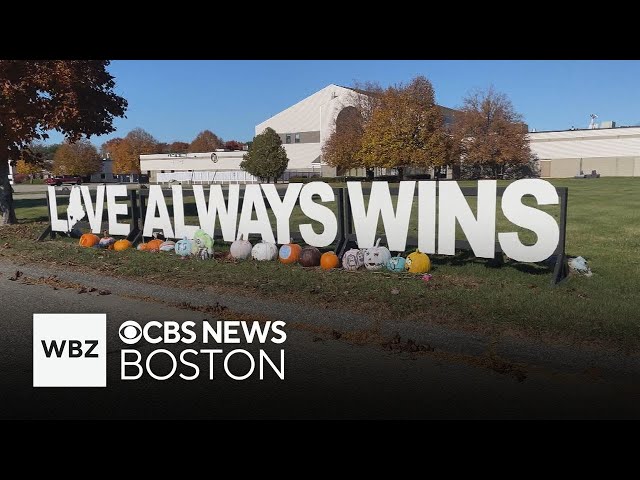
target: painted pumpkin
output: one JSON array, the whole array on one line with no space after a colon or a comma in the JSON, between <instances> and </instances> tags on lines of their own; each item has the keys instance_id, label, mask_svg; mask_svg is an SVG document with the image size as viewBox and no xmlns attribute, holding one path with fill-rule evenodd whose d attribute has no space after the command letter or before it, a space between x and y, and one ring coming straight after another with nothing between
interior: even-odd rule
<instances>
[{"instance_id":1,"label":"painted pumpkin","mask_svg":"<svg viewBox=\"0 0 640 480\"><path fill-rule=\"evenodd\" d=\"M81 236L79 241L79 245L82 247L92 247L98 244L100 240L100 238L96 235L92 233L86 233Z\"/></svg>"},{"instance_id":2,"label":"painted pumpkin","mask_svg":"<svg viewBox=\"0 0 640 480\"><path fill-rule=\"evenodd\" d=\"M393 272L399 273L405 271L405 262L406 264L405 258L397 256L398 257L391 257L386 263L386 268Z\"/></svg>"},{"instance_id":3,"label":"painted pumpkin","mask_svg":"<svg viewBox=\"0 0 640 480\"><path fill-rule=\"evenodd\" d=\"M253 246L252 251L252 258L259 261L266 261L275 260L278 254L278 250L276 244L269 242L265 242L264 240Z\"/></svg>"},{"instance_id":4,"label":"painted pumpkin","mask_svg":"<svg viewBox=\"0 0 640 480\"><path fill-rule=\"evenodd\" d=\"M279 250L279 258L281 263L285 264L289 264L297 262L299 260L302 249L300 245L294 243L291 239L290 243L282 245Z\"/></svg>"},{"instance_id":5,"label":"painted pumpkin","mask_svg":"<svg viewBox=\"0 0 640 480\"><path fill-rule=\"evenodd\" d=\"M213 258L214 254L213 246L214 242L213 238L203 230L197 230L194 235L192 246L192 255L196 256L201 259L208 259Z\"/></svg>"},{"instance_id":6,"label":"painted pumpkin","mask_svg":"<svg viewBox=\"0 0 640 480\"><path fill-rule=\"evenodd\" d=\"M252 244L247 240L243 240L243 234L240 234L237 240L232 243L230 247L230 255L235 259L242 260L246 259L250 257L252 252Z\"/></svg>"},{"instance_id":7,"label":"painted pumpkin","mask_svg":"<svg viewBox=\"0 0 640 480\"><path fill-rule=\"evenodd\" d=\"M389 250L385 247L379 245L381 240L379 237L374 247L364 249L364 264L367 270L371 270L373 271L380 270L386 265L387 261L391 258L391 254Z\"/></svg>"},{"instance_id":8,"label":"painted pumpkin","mask_svg":"<svg viewBox=\"0 0 640 480\"><path fill-rule=\"evenodd\" d=\"M153 239L146 243L146 249L144 250L149 251L158 252L161 245L162 245L163 241L164 240L157 239Z\"/></svg>"},{"instance_id":9,"label":"painted pumpkin","mask_svg":"<svg viewBox=\"0 0 640 480\"><path fill-rule=\"evenodd\" d=\"M299 263L304 267L316 267L320 265L321 261L321 252L315 247L311 246L307 246L301 250L299 259Z\"/></svg>"},{"instance_id":10,"label":"painted pumpkin","mask_svg":"<svg viewBox=\"0 0 640 480\"><path fill-rule=\"evenodd\" d=\"M337 255L333 252L325 252L320 259L320 265L323 270L328 270L333 269L338 267L340 263Z\"/></svg>"},{"instance_id":11,"label":"painted pumpkin","mask_svg":"<svg viewBox=\"0 0 640 480\"><path fill-rule=\"evenodd\" d=\"M356 270L364 265L364 255L361 249L351 249L344 253L342 258L342 262L343 268L350 271L354 271Z\"/></svg>"},{"instance_id":12,"label":"painted pumpkin","mask_svg":"<svg viewBox=\"0 0 640 480\"><path fill-rule=\"evenodd\" d=\"M192 250L192 246L193 242L185 237L181 240L175 243L175 250L176 254L182 257L190 256Z\"/></svg>"},{"instance_id":13,"label":"painted pumpkin","mask_svg":"<svg viewBox=\"0 0 640 480\"><path fill-rule=\"evenodd\" d=\"M165 241L159 246L159 251L164 252L170 252L175 251L175 242L171 241Z\"/></svg>"},{"instance_id":14,"label":"painted pumpkin","mask_svg":"<svg viewBox=\"0 0 640 480\"><path fill-rule=\"evenodd\" d=\"M121 251L126 250L132 247L132 246L131 242L126 239L123 239L116 241L113 246L114 251Z\"/></svg>"},{"instance_id":15,"label":"painted pumpkin","mask_svg":"<svg viewBox=\"0 0 640 480\"><path fill-rule=\"evenodd\" d=\"M99 241L97 245L98 248L105 249L113 249L113 244L114 244L116 240L112 237L109 236L107 230L103 231L103 236Z\"/></svg>"},{"instance_id":16,"label":"painted pumpkin","mask_svg":"<svg viewBox=\"0 0 640 480\"><path fill-rule=\"evenodd\" d=\"M405 264L405 269L411 273L425 273L429 271L431 267L430 259L426 254L421 252L417 248L416 251L408 255Z\"/></svg>"}]
</instances>

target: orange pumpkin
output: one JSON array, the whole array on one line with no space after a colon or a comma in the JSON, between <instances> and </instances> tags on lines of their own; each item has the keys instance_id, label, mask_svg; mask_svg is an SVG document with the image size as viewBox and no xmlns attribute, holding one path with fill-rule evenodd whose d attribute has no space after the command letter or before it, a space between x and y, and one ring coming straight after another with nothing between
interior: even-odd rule
<instances>
[{"instance_id":1,"label":"orange pumpkin","mask_svg":"<svg viewBox=\"0 0 640 480\"><path fill-rule=\"evenodd\" d=\"M340 263L337 255L333 252L325 252L321 257L320 261L320 265L323 270L329 270L338 267Z\"/></svg>"},{"instance_id":2,"label":"orange pumpkin","mask_svg":"<svg viewBox=\"0 0 640 480\"><path fill-rule=\"evenodd\" d=\"M301 246L292 242L291 239L290 243L282 245L279 250L279 259L281 263L285 264L289 264L294 263L298 261L302 250Z\"/></svg>"},{"instance_id":3,"label":"orange pumpkin","mask_svg":"<svg viewBox=\"0 0 640 480\"><path fill-rule=\"evenodd\" d=\"M113 246L114 251L122 251L131 248L132 246L131 242L125 239L121 239L121 240L116 241Z\"/></svg>"},{"instance_id":4,"label":"orange pumpkin","mask_svg":"<svg viewBox=\"0 0 640 480\"><path fill-rule=\"evenodd\" d=\"M146 243L146 251L153 251L158 252L160 248L160 246L164 241L159 239L155 239Z\"/></svg>"},{"instance_id":5,"label":"orange pumpkin","mask_svg":"<svg viewBox=\"0 0 640 480\"><path fill-rule=\"evenodd\" d=\"M87 233L82 235L79 241L79 245L82 247L92 247L98 244L100 240L100 238L96 235L91 233Z\"/></svg>"}]
</instances>

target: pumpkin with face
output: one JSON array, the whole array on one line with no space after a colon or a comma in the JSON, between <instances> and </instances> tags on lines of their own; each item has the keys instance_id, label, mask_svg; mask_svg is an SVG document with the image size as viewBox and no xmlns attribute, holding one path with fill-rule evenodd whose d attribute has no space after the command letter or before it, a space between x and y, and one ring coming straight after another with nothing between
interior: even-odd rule
<instances>
[{"instance_id":1,"label":"pumpkin with face","mask_svg":"<svg viewBox=\"0 0 640 480\"><path fill-rule=\"evenodd\" d=\"M431 266L430 260L428 256L424 253L416 249L416 251L408 255L408 256L405 262L405 269L410 273L426 273L430 270Z\"/></svg>"},{"instance_id":2,"label":"pumpkin with face","mask_svg":"<svg viewBox=\"0 0 640 480\"><path fill-rule=\"evenodd\" d=\"M386 266L387 269L393 272L400 273L405 271L405 258L397 256L398 257L392 257L387 261Z\"/></svg>"},{"instance_id":3,"label":"pumpkin with face","mask_svg":"<svg viewBox=\"0 0 640 480\"><path fill-rule=\"evenodd\" d=\"M214 242L212 237L202 230L197 230L194 235L194 238L192 244L192 251L191 253L201 259L208 259L213 258L214 254L213 246Z\"/></svg>"},{"instance_id":4,"label":"pumpkin with face","mask_svg":"<svg viewBox=\"0 0 640 480\"><path fill-rule=\"evenodd\" d=\"M342 260L342 265L345 270L354 271L358 269L364 265L364 255L362 250L358 249L351 249L344 253Z\"/></svg>"},{"instance_id":5,"label":"pumpkin with face","mask_svg":"<svg viewBox=\"0 0 640 480\"><path fill-rule=\"evenodd\" d=\"M390 251L385 247L379 245L381 240L379 237L374 247L364 249L364 264L367 270L373 270L371 271L381 270L385 266L387 262L391 257Z\"/></svg>"}]
</instances>

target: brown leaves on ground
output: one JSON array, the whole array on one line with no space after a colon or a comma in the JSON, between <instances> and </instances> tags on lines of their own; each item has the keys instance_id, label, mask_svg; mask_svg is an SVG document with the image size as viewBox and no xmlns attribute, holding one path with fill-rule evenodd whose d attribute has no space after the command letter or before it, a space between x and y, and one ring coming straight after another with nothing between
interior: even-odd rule
<instances>
[{"instance_id":1,"label":"brown leaves on ground","mask_svg":"<svg viewBox=\"0 0 640 480\"><path fill-rule=\"evenodd\" d=\"M9 278L9 280L15 281L19 280L19 283L26 285L45 285L49 286L55 290L62 288L65 289L71 289L76 290L78 294L91 293L97 292L98 295L109 295L112 293L108 290L102 290L94 287L90 287L74 282L69 282L61 279L56 275L50 275L46 277L42 276L37 278L26 276L20 271L16 271L13 277Z\"/></svg>"},{"instance_id":2,"label":"brown leaves on ground","mask_svg":"<svg viewBox=\"0 0 640 480\"><path fill-rule=\"evenodd\" d=\"M19 279L23 274L24 273L20 271L16 271L14 275L11 277L9 277L10 282L11 281L15 281Z\"/></svg>"}]
</instances>

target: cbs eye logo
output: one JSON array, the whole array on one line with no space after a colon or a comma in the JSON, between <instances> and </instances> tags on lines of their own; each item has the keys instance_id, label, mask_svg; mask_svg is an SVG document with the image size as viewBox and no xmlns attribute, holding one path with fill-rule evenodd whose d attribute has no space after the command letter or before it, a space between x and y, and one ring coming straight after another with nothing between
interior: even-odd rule
<instances>
[{"instance_id":1,"label":"cbs eye logo","mask_svg":"<svg viewBox=\"0 0 640 480\"><path fill-rule=\"evenodd\" d=\"M126 321L120 326L119 333L120 338L125 344L132 345L136 343L141 339L143 333L138 323L134 321Z\"/></svg>"}]
</instances>

